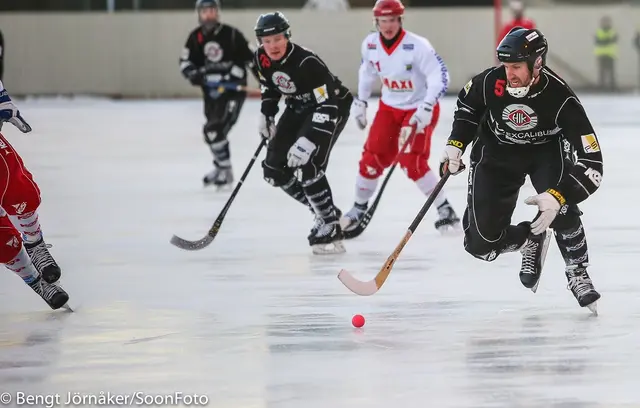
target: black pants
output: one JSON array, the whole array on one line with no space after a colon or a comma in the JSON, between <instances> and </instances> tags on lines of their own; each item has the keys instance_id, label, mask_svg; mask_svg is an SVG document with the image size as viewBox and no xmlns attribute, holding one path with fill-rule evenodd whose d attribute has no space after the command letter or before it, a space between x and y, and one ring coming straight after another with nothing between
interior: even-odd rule
<instances>
[{"instance_id":1,"label":"black pants","mask_svg":"<svg viewBox=\"0 0 640 408\"><path fill-rule=\"evenodd\" d=\"M599 84L602 89L612 91L616 89L615 59L611 57L603 56L598 57L599 73Z\"/></svg>"},{"instance_id":2,"label":"black pants","mask_svg":"<svg viewBox=\"0 0 640 408\"><path fill-rule=\"evenodd\" d=\"M314 111L306 113L297 113L293 108L287 108L279 119L275 136L269 143L263 166L265 179L273 185L281 187L289 183L295 173L299 182L304 184L322 176L328 165L330 153L339 136L343 130L349 117L349 107L346 102L338 105L338 113L335 128L331 134L316 130L313 123ZM308 163L298 169L292 169L287 166L287 154L298 138L305 136L317 145L312 157Z\"/></svg>"},{"instance_id":3,"label":"black pants","mask_svg":"<svg viewBox=\"0 0 640 408\"><path fill-rule=\"evenodd\" d=\"M465 235L464 241L467 252L480 259L492 261L502 252L509 252L521 247L529 234L529 224L511 225L511 218L518 202L519 191L528 174L535 189L539 193L556 186L558 182L573 164L573 154L562 139L544 145L510 146L487 144L479 139L472 147L469 172L467 206L463 220ZM561 231L572 231L581 226L580 219L581 212L576 205L567 205L562 207L558 215L551 225L553 229Z\"/></svg>"},{"instance_id":4,"label":"black pants","mask_svg":"<svg viewBox=\"0 0 640 408\"><path fill-rule=\"evenodd\" d=\"M218 167L231 167L229 144L227 138L230 131L237 121L246 97L246 93L242 92L226 92L220 95L216 98L212 98L205 91L204 96L204 113L206 118L206 122L203 129L205 143L209 146L214 157L214 164Z\"/></svg>"}]
</instances>

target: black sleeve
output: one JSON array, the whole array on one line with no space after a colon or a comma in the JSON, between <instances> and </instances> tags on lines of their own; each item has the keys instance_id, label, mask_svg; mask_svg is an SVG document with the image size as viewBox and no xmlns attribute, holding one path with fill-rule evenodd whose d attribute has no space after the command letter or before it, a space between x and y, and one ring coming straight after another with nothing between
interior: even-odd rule
<instances>
[{"instance_id":1,"label":"black sleeve","mask_svg":"<svg viewBox=\"0 0 640 408\"><path fill-rule=\"evenodd\" d=\"M314 54L311 54L303 59L298 68L304 72L305 79L310 80L309 84L313 90L312 92L319 109L322 104L335 105L335 91L334 87L335 79L325 64Z\"/></svg>"},{"instance_id":2,"label":"black sleeve","mask_svg":"<svg viewBox=\"0 0 640 408\"><path fill-rule=\"evenodd\" d=\"M266 116L273 117L278 113L279 109L278 105L282 95L273 84L266 79L262 72L260 64L260 50L255 52L254 65L253 71L256 75L261 87L261 113Z\"/></svg>"},{"instance_id":3,"label":"black sleeve","mask_svg":"<svg viewBox=\"0 0 640 408\"><path fill-rule=\"evenodd\" d=\"M247 67L258 81L259 81L258 73L255 62L255 54L250 47L248 42L242 33L238 30L236 30L235 43L236 41L235 48L238 53L238 62L241 63Z\"/></svg>"},{"instance_id":4,"label":"black sleeve","mask_svg":"<svg viewBox=\"0 0 640 408\"><path fill-rule=\"evenodd\" d=\"M485 93L486 81L491 69L480 74L471 79L458 94L457 104L454 116L451 134L447 143L453 145L463 150L472 142L474 138L479 125L487 109L487 105Z\"/></svg>"},{"instance_id":5,"label":"black sleeve","mask_svg":"<svg viewBox=\"0 0 640 408\"><path fill-rule=\"evenodd\" d=\"M564 103L558 113L557 124L562 130L565 138L571 145L577 157L575 165L563 177L555 189L551 189L550 193L555 196L562 206L565 202L576 204L582 202L597 190L600 186L603 174L603 159L598 139L592 126L581 104L574 96L570 96Z\"/></svg>"},{"instance_id":6,"label":"black sleeve","mask_svg":"<svg viewBox=\"0 0 640 408\"><path fill-rule=\"evenodd\" d=\"M190 34L186 42L181 54L180 61L180 69L183 76L187 77L187 74L197 69L198 68L193 61L193 57L197 51L197 43L193 34Z\"/></svg>"},{"instance_id":7,"label":"black sleeve","mask_svg":"<svg viewBox=\"0 0 640 408\"><path fill-rule=\"evenodd\" d=\"M311 120L311 130L304 135L312 142L318 146L325 145L330 142L337 126L338 114L338 107L335 95L335 91L334 87L335 79L325 64L316 56L313 54L304 58L300 65L300 69L303 70L305 77L309 79L315 101L315 111L312 115Z\"/></svg>"}]
</instances>

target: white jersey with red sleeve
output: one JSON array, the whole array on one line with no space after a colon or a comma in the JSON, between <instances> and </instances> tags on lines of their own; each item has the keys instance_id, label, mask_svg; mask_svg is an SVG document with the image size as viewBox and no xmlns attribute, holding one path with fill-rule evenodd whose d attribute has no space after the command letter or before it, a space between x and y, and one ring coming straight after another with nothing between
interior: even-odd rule
<instances>
[{"instance_id":1,"label":"white jersey with red sleeve","mask_svg":"<svg viewBox=\"0 0 640 408\"><path fill-rule=\"evenodd\" d=\"M379 78L382 84L381 101L388 106L403 110L415 109L422 104L435 105L447 90L450 78L445 63L427 39L404 29L395 43L389 49L384 45L378 32L371 33L364 40L361 47L362 61L359 72L358 99L365 101L370 98L375 79Z\"/></svg>"}]
</instances>

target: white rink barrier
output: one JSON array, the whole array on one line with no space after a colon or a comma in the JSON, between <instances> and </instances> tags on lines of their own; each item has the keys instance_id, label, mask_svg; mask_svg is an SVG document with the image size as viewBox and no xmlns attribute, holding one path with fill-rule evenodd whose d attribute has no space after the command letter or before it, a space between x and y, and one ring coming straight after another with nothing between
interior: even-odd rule
<instances>
[{"instance_id":1,"label":"white rink barrier","mask_svg":"<svg viewBox=\"0 0 640 408\"><path fill-rule=\"evenodd\" d=\"M13 95L94 94L122 97L189 97L198 95L199 91L188 84L179 74L178 59L188 32L196 26L195 12L61 13L1 13L0 28L4 34L6 46L4 83ZM610 15L619 34L620 57L616 68L619 85L624 88L637 87L639 79L638 52L632 47L636 21L640 21L640 8L607 5L600 7L588 6L554 7L527 10L529 14L548 37L551 52L566 61L574 70L549 63L576 88L597 82L598 74L593 49L594 35L602 15ZM405 27L428 37L446 62L452 78L450 93L457 93L473 75L494 63L493 9L487 8L409 8L406 14ZM356 87L360 44L365 35L373 29L371 13L364 8L344 13L292 10L282 10L291 21L294 40L316 51L351 90ZM251 43L255 44L252 30L258 15L269 10L255 10L223 11L222 20L240 28Z\"/></svg>"}]
</instances>

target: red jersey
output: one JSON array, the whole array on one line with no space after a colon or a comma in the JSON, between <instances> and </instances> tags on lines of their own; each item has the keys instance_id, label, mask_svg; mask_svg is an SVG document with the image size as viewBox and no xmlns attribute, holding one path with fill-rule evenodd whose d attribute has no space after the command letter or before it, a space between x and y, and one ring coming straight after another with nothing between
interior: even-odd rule
<instances>
[{"instance_id":1,"label":"red jersey","mask_svg":"<svg viewBox=\"0 0 640 408\"><path fill-rule=\"evenodd\" d=\"M526 29L536 29L535 24L532 19L524 18L519 19L514 19L510 21L505 25L504 25L502 30L497 40L497 46L503 38L507 35L510 30L516 27L522 27Z\"/></svg>"}]
</instances>

